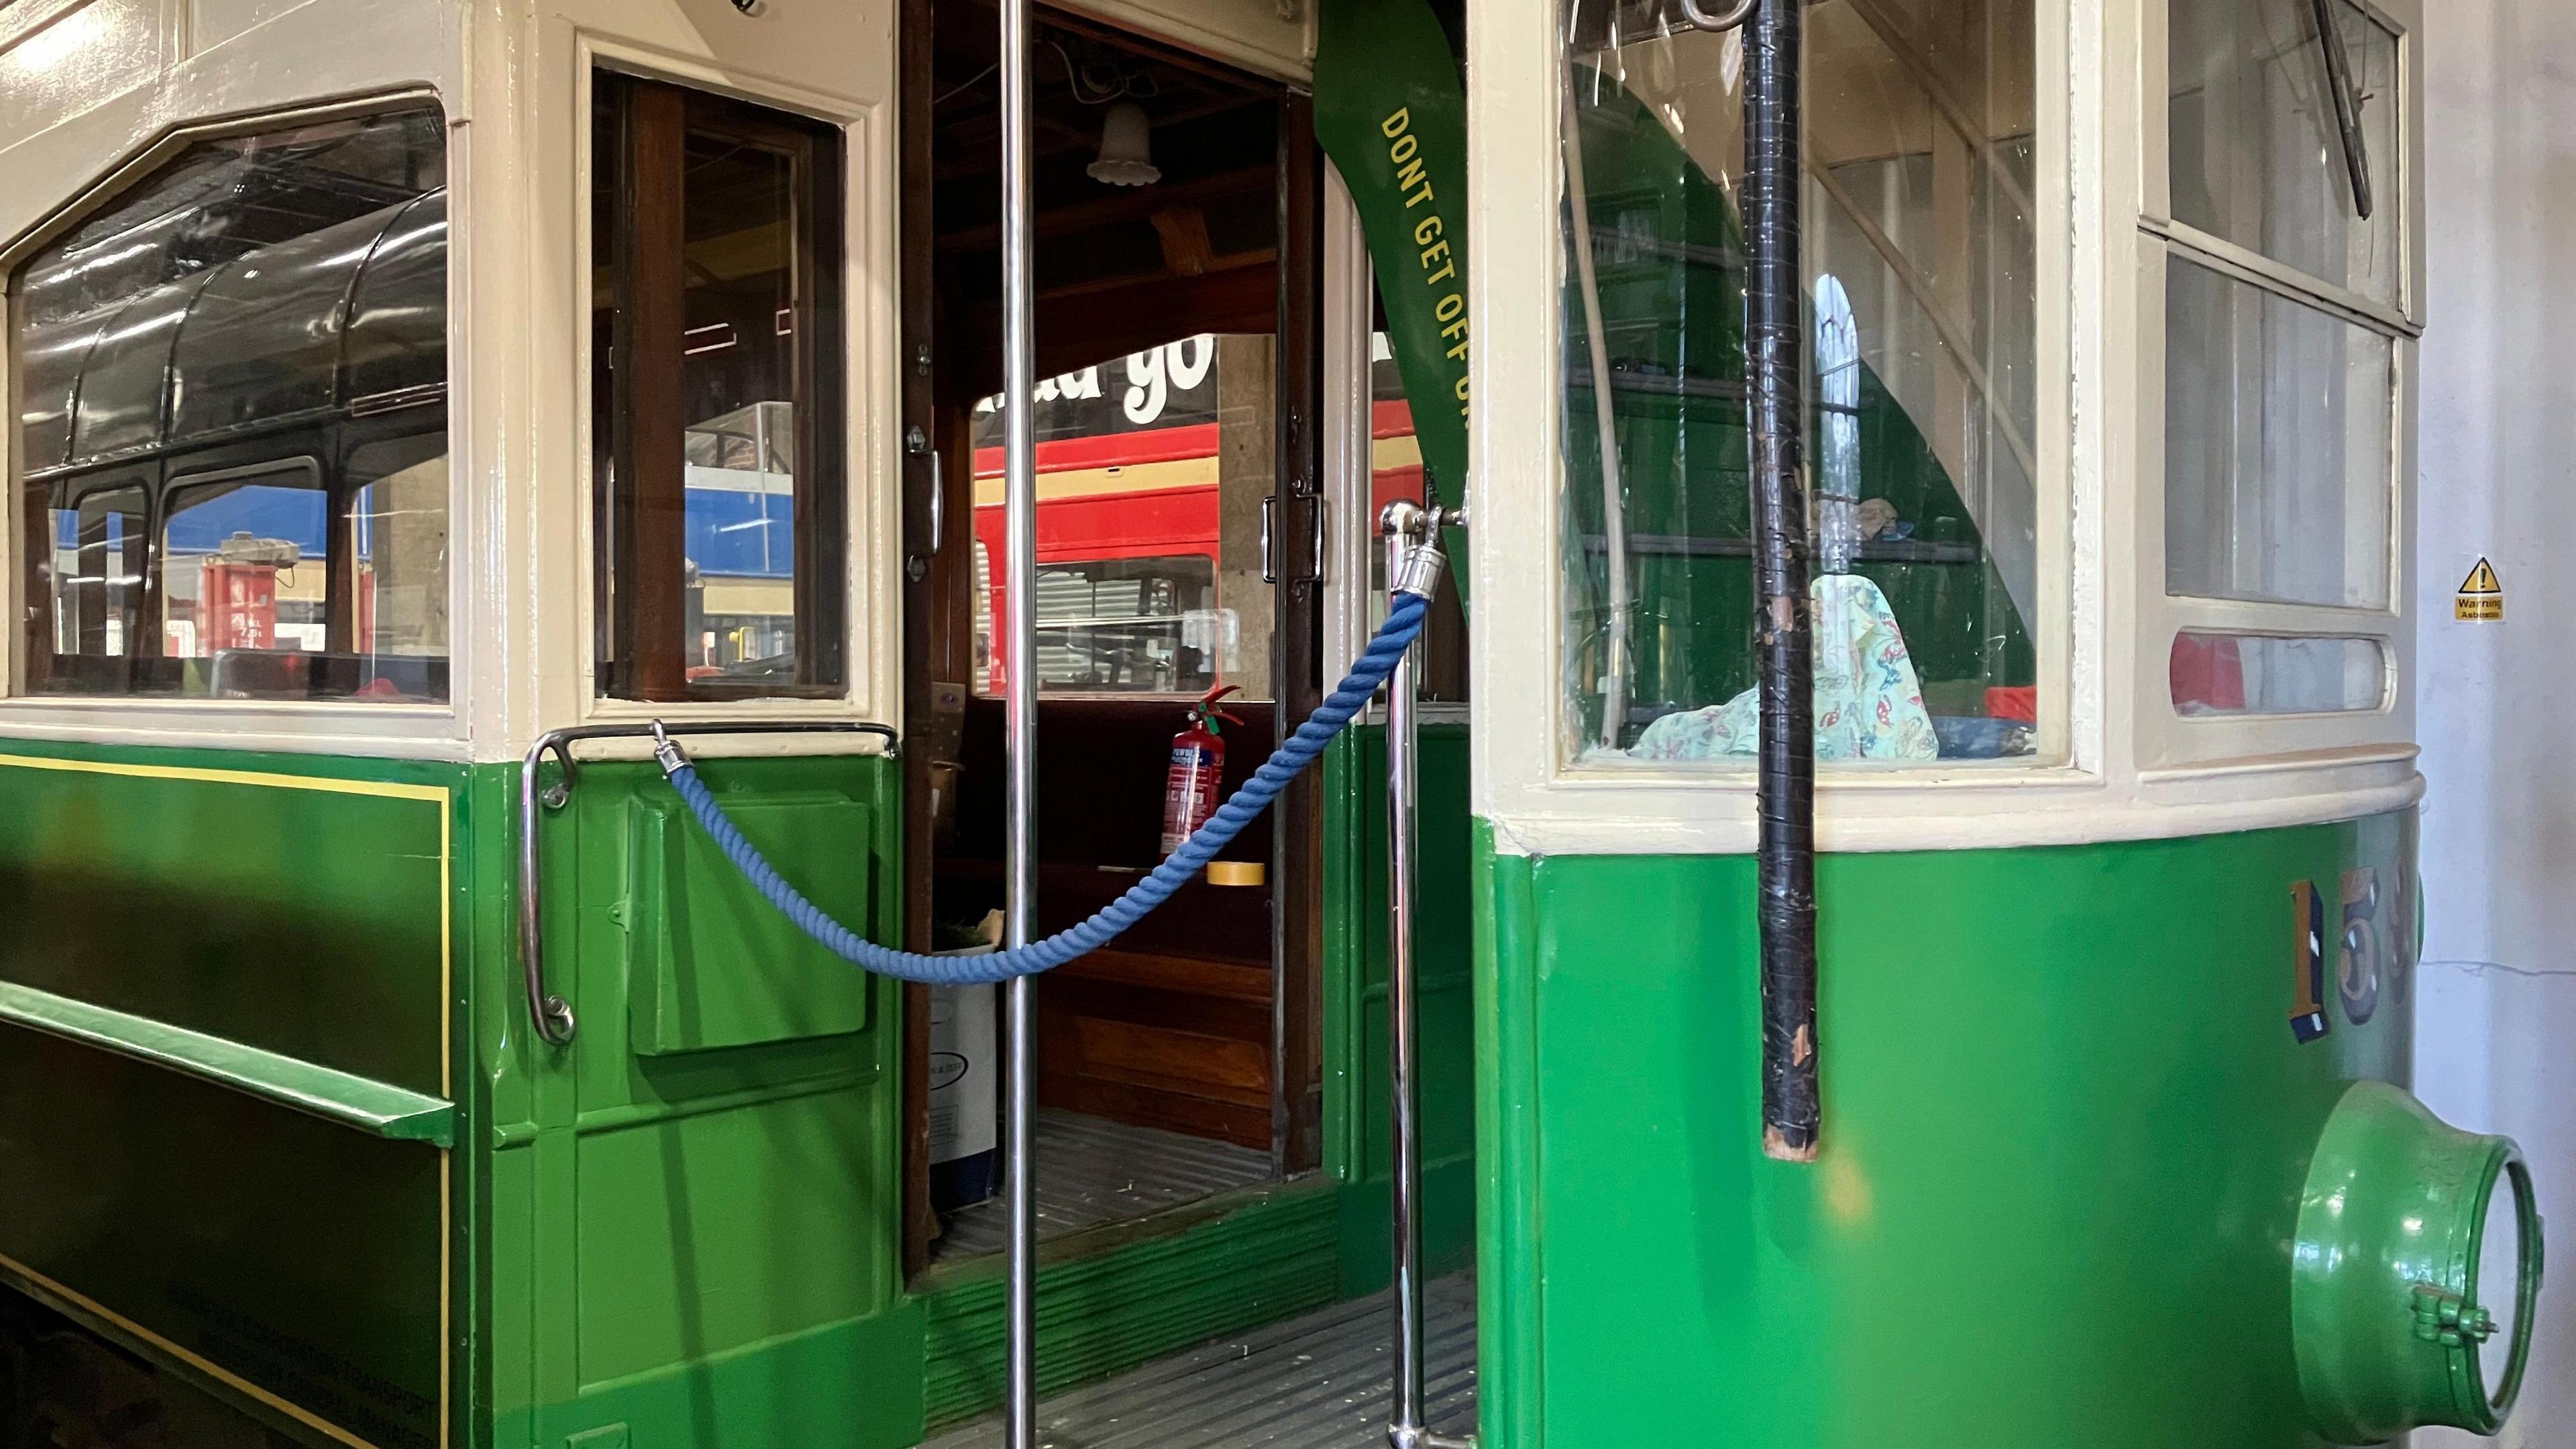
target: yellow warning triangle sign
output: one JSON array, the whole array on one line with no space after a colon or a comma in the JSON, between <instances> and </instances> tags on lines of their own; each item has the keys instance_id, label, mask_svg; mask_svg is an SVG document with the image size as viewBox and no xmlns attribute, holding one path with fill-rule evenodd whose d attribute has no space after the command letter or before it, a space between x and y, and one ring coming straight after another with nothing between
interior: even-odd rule
<instances>
[{"instance_id":1,"label":"yellow warning triangle sign","mask_svg":"<svg viewBox=\"0 0 2576 1449\"><path fill-rule=\"evenodd\" d=\"M2503 593L2499 578L2488 560L2481 556L2455 594L2455 621L2494 622L2503 620Z\"/></svg>"}]
</instances>

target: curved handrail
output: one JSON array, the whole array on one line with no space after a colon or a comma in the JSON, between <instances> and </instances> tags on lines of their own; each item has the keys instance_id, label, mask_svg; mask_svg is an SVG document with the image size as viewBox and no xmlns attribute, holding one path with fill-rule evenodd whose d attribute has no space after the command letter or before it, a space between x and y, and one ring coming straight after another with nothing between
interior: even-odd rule
<instances>
[{"instance_id":1,"label":"curved handrail","mask_svg":"<svg viewBox=\"0 0 2576 1449\"><path fill-rule=\"evenodd\" d=\"M1739 28L1749 19L1759 0L1740 0L1722 15L1712 17L1700 9L1697 0L1680 0L1680 8L1686 20L1695 28L1705 32L1722 32Z\"/></svg>"},{"instance_id":2,"label":"curved handrail","mask_svg":"<svg viewBox=\"0 0 2576 1449\"><path fill-rule=\"evenodd\" d=\"M532 1026L540 1039L555 1048L570 1044L578 1022L568 1000L547 990L543 959L541 814L567 804L578 772L569 746L580 741L605 738L648 738L660 735L744 735L800 732L865 733L884 737L890 754L900 752L900 737L892 727L880 723L851 721L710 721L706 722L609 724L569 727L548 732L534 742L524 756L519 786L519 937L524 984ZM560 763L561 778L541 791L538 785L544 757L551 752Z\"/></svg>"}]
</instances>

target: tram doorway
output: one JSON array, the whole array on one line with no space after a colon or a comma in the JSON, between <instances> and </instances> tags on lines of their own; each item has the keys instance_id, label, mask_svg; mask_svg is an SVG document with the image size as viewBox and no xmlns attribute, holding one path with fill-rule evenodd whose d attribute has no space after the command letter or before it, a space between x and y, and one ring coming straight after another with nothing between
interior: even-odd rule
<instances>
[{"instance_id":1,"label":"tram doorway","mask_svg":"<svg viewBox=\"0 0 2576 1449\"><path fill-rule=\"evenodd\" d=\"M1321 620L1308 501L1318 476L1317 160L1302 100L1280 84L1062 12L1042 11L1035 44L1038 503L1038 935L1069 926L1114 899L1159 860L1171 743L1202 698L1221 693L1226 789L1242 782L1317 699ZM1200 879L1124 938L1040 981L1038 1188L1043 1236L1078 1232L1309 1170L1319 1164L1319 800L1308 780ZM965 949L999 934L1005 870L1004 630L997 17L988 5L918 5L907 58L906 249L908 390L914 498L938 488L937 520L916 519L907 648L912 934L933 949ZM908 1072L907 1260L914 1268L1000 1250L1003 1238L992 1125L999 1071L998 988L914 992Z\"/></svg>"},{"instance_id":2,"label":"tram doorway","mask_svg":"<svg viewBox=\"0 0 2576 1449\"><path fill-rule=\"evenodd\" d=\"M1460 501L1450 480L1427 481L1354 214L1315 139L1314 102L1304 89L1072 13L1041 8L1033 44L1038 520L1037 935L1089 916L1159 861L1171 743L1200 698L1224 690L1225 790L1242 782L1316 705L1385 610L1377 511L1391 500ZM1113 945L1038 982L1041 1234L1066 1235L1281 1181L1340 1188L1345 1291L1360 1291L1386 1269L1386 857L1383 734L1367 719L1201 879ZM907 458L907 864L913 941L958 950L995 925L1004 890L1003 638L998 17L988 5L913 3L905 13L904 258ZM1440 602L1422 644L1421 978L1431 1241L1462 1262L1472 1210L1464 624L1455 597ZM907 1261L913 1271L999 1249L1001 1202L967 1202L995 1176L959 1168L992 1118L984 1096L940 1090L963 1067L950 1029L983 1009L913 992L907 1077Z\"/></svg>"}]
</instances>

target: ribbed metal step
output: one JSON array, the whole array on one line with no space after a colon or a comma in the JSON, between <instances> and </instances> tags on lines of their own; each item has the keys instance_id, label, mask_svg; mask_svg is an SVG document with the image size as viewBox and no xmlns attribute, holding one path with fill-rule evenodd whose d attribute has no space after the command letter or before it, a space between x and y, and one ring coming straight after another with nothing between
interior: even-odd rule
<instances>
[{"instance_id":1,"label":"ribbed metal step","mask_svg":"<svg viewBox=\"0 0 2576 1449\"><path fill-rule=\"evenodd\" d=\"M1109 1381L1049 1398L1040 1407L1041 1438L1048 1449L1384 1449L1390 1397L1391 1309L1382 1294L1204 1345ZM1427 1415L1435 1430L1462 1435L1475 1430L1475 1291L1473 1274L1459 1273L1426 1286ZM995 1449L1003 1442L999 1420L988 1416L931 1439L924 1449Z\"/></svg>"},{"instance_id":2,"label":"ribbed metal step","mask_svg":"<svg viewBox=\"0 0 2576 1449\"><path fill-rule=\"evenodd\" d=\"M1270 1180L1274 1173L1268 1152L1064 1110L1040 1109L1035 1136L1040 1240L1091 1227L1127 1220ZM951 1216L932 1249L933 1262L1002 1251L1007 1233L1007 1206L1000 1196Z\"/></svg>"}]
</instances>

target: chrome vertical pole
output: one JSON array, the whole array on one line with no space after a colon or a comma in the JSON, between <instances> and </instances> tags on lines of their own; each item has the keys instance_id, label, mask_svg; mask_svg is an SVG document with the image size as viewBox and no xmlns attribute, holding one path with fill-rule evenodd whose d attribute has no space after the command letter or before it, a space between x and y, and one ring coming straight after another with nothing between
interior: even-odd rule
<instances>
[{"instance_id":1,"label":"chrome vertical pole","mask_svg":"<svg viewBox=\"0 0 2576 1449\"><path fill-rule=\"evenodd\" d=\"M1034 643L1036 523L1033 406L1035 385L1031 170L1030 0L999 0L1003 195L1001 200L1006 513L1006 660L1008 785L1006 917L1007 945L1020 948L1032 939L1036 918L1035 746L1038 688ZM1018 977L1007 986L1008 1110L1006 1156L1008 1219L1006 1328L1008 1449L1038 1449L1036 1367L1036 1229L1034 1135L1036 1100L1035 986L1029 977Z\"/></svg>"},{"instance_id":2,"label":"chrome vertical pole","mask_svg":"<svg viewBox=\"0 0 2576 1449\"><path fill-rule=\"evenodd\" d=\"M1417 841L1418 754L1416 644L1407 648L1390 675L1387 690L1386 738L1389 842L1389 997L1393 1131L1392 1295L1396 1335L1392 1419L1387 1435L1392 1449L1469 1449L1473 1442L1433 1434L1427 1429L1419 1188L1421 1179L1414 930ZM1386 539L1388 587L1415 576L1408 566L1416 549L1431 548L1446 514L1401 501L1387 506L1380 523Z\"/></svg>"}]
</instances>

